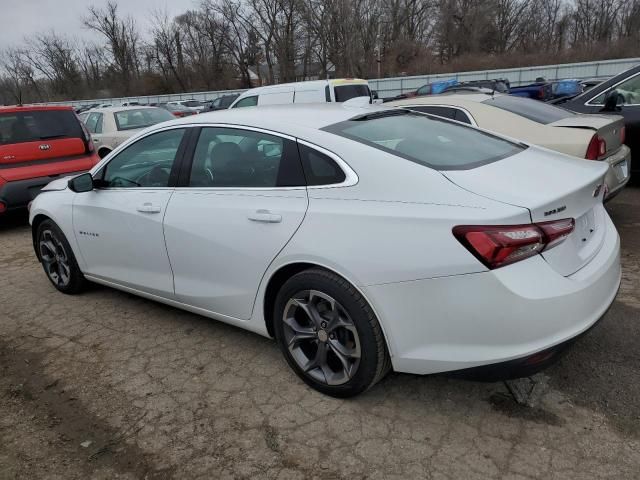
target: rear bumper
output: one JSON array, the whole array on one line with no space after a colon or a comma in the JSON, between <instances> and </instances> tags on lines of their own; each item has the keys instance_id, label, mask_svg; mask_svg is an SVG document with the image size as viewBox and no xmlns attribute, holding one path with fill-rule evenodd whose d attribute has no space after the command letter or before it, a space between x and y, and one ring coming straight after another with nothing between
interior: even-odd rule
<instances>
[{"instance_id":1,"label":"rear bumper","mask_svg":"<svg viewBox=\"0 0 640 480\"><path fill-rule=\"evenodd\" d=\"M569 277L560 276L540 255L495 271L365 287L364 292L379 316L391 351L393 367L396 371L419 374L426 374L459 370L522 359L564 343L583 333L602 317L613 301L619 287L621 274L619 236L607 215L605 238L598 254L583 268Z\"/></svg>"},{"instance_id":2,"label":"rear bumper","mask_svg":"<svg viewBox=\"0 0 640 480\"><path fill-rule=\"evenodd\" d=\"M5 211L17 210L26 208L31 201L36 197L45 186L58 178L71 175L83 172L71 172L53 177L51 176L41 177L23 180L11 181L4 183L0 182L0 200L5 206Z\"/></svg>"},{"instance_id":3,"label":"rear bumper","mask_svg":"<svg viewBox=\"0 0 640 480\"><path fill-rule=\"evenodd\" d=\"M604 201L609 201L623 189L630 180L631 168L631 152L628 146L622 144L622 147L615 153L603 160L609 164L609 169L605 177L605 183L608 188L608 193Z\"/></svg>"}]
</instances>

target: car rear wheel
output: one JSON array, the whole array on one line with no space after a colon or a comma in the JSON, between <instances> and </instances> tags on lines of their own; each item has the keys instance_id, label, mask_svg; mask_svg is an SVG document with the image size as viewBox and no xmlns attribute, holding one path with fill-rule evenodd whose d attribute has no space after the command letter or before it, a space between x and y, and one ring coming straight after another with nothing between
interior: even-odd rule
<instances>
[{"instance_id":1,"label":"car rear wheel","mask_svg":"<svg viewBox=\"0 0 640 480\"><path fill-rule=\"evenodd\" d=\"M284 284L276 298L274 314L276 339L288 363L300 378L316 390L335 397L350 397L368 390L386 375L391 367L390 360L380 325L371 308L357 290L344 279L330 272L319 269L310 269L295 275Z\"/></svg>"},{"instance_id":2,"label":"car rear wheel","mask_svg":"<svg viewBox=\"0 0 640 480\"><path fill-rule=\"evenodd\" d=\"M66 294L76 294L83 290L86 284L86 280L79 268L76 259L70 246L66 238L58 226L52 220L46 220L39 225L37 235L37 241L38 255L47 277L57 290Z\"/></svg>"}]
</instances>

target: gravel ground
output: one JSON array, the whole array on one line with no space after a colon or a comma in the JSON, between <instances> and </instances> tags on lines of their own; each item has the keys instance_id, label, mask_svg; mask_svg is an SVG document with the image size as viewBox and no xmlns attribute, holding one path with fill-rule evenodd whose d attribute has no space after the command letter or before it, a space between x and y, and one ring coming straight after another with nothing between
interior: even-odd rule
<instances>
[{"instance_id":1,"label":"gravel ground","mask_svg":"<svg viewBox=\"0 0 640 480\"><path fill-rule=\"evenodd\" d=\"M332 478L529 479L640 478L640 298L640 189L630 187L608 206L621 234L623 245L623 281L619 296L604 319L588 334L579 340L563 359L540 376L542 397L534 408L514 403L504 383L481 383L438 376L424 377L392 374L367 394L348 401L329 398L310 390L289 370L272 341L213 321L99 286L78 297L66 297L54 291L31 252L29 227L20 216L2 219L0 232L0 479L223 478Z\"/></svg>"}]
</instances>

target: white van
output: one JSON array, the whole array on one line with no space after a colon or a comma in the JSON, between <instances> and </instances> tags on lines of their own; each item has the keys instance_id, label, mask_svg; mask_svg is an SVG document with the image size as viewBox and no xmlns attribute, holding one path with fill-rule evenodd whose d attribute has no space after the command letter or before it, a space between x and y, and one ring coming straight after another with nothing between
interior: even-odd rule
<instances>
[{"instance_id":1,"label":"white van","mask_svg":"<svg viewBox=\"0 0 640 480\"><path fill-rule=\"evenodd\" d=\"M309 81L272 85L250 89L243 93L231 104L229 108L280 104L303 103L342 102L358 97L367 97L371 100L371 92L367 81L360 79L335 79L327 80Z\"/></svg>"}]
</instances>

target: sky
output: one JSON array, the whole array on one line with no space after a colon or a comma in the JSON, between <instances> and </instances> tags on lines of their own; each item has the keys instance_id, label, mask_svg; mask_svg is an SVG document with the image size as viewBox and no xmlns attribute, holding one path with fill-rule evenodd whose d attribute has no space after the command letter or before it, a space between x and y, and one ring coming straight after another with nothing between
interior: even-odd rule
<instances>
[{"instance_id":1,"label":"sky","mask_svg":"<svg viewBox=\"0 0 640 480\"><path fill-rule=\"evenodd\" d=\"M77 39L99 40L96 34L87 30L83 25L81 19L90 5L101 7L107 4L107 0L0 0L0 50L16 44L20 44L25 36L53 31ZM140 27L144 38L152 17L151 12L156 10L167 11L171 17L199 5L199 0L117 0L120 14L132 15Z\"/></svg>"}]
</instances>

